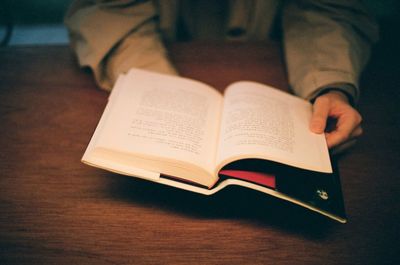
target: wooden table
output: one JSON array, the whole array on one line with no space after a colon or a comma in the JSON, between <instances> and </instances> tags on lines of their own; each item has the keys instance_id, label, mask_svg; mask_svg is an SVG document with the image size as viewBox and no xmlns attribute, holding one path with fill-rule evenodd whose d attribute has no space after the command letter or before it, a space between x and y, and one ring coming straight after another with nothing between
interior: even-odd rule
<instances>
[{"instance_id":1,"label":"wooden table","mask_svg":"<svg viewBox=\"0 0 400 265\"><path fill-rule=\"evenodd\" d=\"M306 210L252 191L231 187L211 197L207 197L107 172L84 165L80 160L106 103L107 93L97 90L90 74L79 69L68 47L22 47L0 49L0 264L266 264L399 264L399 226L400 149L399 80L394 69L386 66L377 52L362 81L363 93L359 107L364 117L365 134L351 151L340 158L343 191L349 220L345 225L334 222ZM220 89L236 80L246 79L264 82L287 90L287 80L277 44L251 44L183 43L171 45L171 56L183 75L204 81Z\"/></svg>"}]
</instances>

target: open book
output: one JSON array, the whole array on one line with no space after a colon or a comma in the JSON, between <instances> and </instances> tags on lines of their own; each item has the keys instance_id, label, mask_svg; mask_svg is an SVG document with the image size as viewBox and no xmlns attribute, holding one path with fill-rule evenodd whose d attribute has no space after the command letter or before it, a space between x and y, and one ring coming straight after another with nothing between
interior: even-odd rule
<instances>
[{"instance_id":1,"label":"open book","mask_svg":"<svg viewBox=\"0 0 400 265\"><path fill-rule=\"evenodd\" d=\"M101 119L82 159L84 163L118 173L141 178L207 195L213 194L228 185L238 185L260 191L297 204L342 222L346 222L338 174L333 171L324 135L311 133L308 126L312 111L312 105L307 101L265 85L247 81L236 82L227 87L223 95L208 85L191 79L160 74L132 68L129 73L119 78L115 85Z\"/></svg>"}]
</instances>

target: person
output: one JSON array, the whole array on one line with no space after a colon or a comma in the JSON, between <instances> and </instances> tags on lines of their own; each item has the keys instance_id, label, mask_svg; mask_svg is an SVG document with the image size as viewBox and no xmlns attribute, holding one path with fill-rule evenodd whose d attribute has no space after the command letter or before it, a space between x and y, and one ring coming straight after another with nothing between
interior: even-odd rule
<instances>
[{"instance_id":1,"label":"person","mask_svg":"<svg viewBox=\"0 0 400 265\"><path fill-rule=\"evenodd\" d=\"M328 146L331 150L339 150L347 146L362 134L361 115L355 108L359 95L359 77L368 59L372 44L377 41L378 33L377 24L359 0L299 0L295 1L263 0L225 0L215 1L195 0L191 1L177 0L160 1L142 0L118 0L114 1L96 0L74 0L66 15L65 23L69 29L71 44L78 57L79 64L92 69L96 81L101 88L110 90L119 75L135 67L176 75L178 73L168 59L167 52L163 44L164 40L176 40L180 38L214 39L218 38L233 41L254 41L267 40L275 24L281 24L285 56L290 86L295 94L313 102L313 113L310 124L310 130L315 133L325 133ZM336 122L333 129L328 130L330 119Z\"/></svg>"}]
</instances>

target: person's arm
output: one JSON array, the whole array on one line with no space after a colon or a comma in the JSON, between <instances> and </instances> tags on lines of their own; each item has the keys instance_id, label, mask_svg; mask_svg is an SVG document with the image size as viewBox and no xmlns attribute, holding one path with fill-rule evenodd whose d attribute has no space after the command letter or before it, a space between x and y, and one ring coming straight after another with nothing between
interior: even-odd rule
<instances>
[{"instance_id":1,"label":"person's arm","mask_svg":"<svg viewBox=\"0 0 400 265\"><path fill-rule=\"evenodd\" d=\"M284 46L290 85L296 94L314 102L314 111L310 126L312 132L321 133L325 131L328 118L336 119L336 127L331 131L326 133L327 143L330 148L336 147L362 134L361 124L361 116L353 106L359 97L358 79L368 59L371 45L377 40L377 27L374 21L359 1L338 0L298 0L296 1L286 1L283 12Z\"/></svg>"},{"instance_id":2,"label":"person's arm","mask_svg":"<svg viewBox=\"0 0 400 265\"><path fill-rule=\"evenodd\" d=\"M65 23L68 28L70 35L71 45L75 52L82 67L90 67L95 77L96 81L100 87L107 90L111 89L119 74L126 72L133 67L151 70L164 73L177 74L174 68L169 62L157 28L157 20L158 16L157 11L152 1L125 0L107 1L98 1L76 0L70 7L65 19Z\"/></svg>"}]
</instances>

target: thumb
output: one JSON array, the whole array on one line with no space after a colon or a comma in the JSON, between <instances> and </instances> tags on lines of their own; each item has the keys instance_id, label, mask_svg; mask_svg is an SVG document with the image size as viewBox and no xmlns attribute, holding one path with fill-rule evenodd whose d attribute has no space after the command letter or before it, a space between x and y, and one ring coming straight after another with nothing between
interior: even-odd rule
<instances>
[{"instance_id":1,"label":"thumb","mask_svg":"<svg viewBox=\"0 0 400 265\"><path fill-rule=\"evenodd\" d=\"M313 110L312 117L310 123L310 130L315 133L319 134L324 132L324 130L325 130L330 108L329 106L330 102L328 98L321 96L316 99L313 105Z\"/></svg>"}]
</instances>

